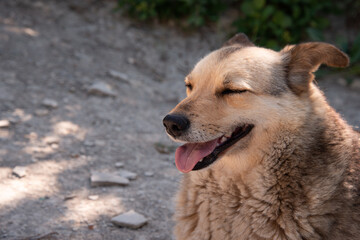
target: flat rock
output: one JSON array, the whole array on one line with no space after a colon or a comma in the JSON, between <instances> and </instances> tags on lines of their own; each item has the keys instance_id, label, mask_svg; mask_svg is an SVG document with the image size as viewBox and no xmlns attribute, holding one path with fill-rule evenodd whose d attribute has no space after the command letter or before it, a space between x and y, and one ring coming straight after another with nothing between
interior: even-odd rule
<instances>
[{"instance_id":1,"label":"flat rock","mask_svg":"<svg viewBox=\"0 0 360 240\"><path fill-rule=\"evenodd\" d=\"M147 171L143 174L147 177L153 177L154 175L154 173L150 171Z\"/></svg>"},{"instance_id":2,"label":"flat rock","mask_svg":"<svg viewBox=\"0 0 360 240\"><path fill-rule=\"evenodd\" d=\"M10 121L8 120L0 120L0 128L8 128L10 125Z\"/></svg>"},{"instance_id":3,"label":"flat rock","mask_svg":"<svg viewBox=\"0 0 360 240\"><path fill-rule=\"evenodd\" d=\"M52 99L45 98L42 102L42 105L49 108L57 108L58 106L58 105L57 101L56 101Z\"/></svg>"},{"instance_id":4,"label":"flat rock","mask_svg":"<svg viewBox=\"0 0 360 240\"><path fill-rule=\"evenodd\" d=\"M115 225L123 227L127 227L129 228L136 229L141 227L147 223L148 221L144 216L138 213L133 210L131 210L123 214L121 214L111 219L111 222Z\"/></svg>"},{"instance_id":5,"label":"flat rock","mask_svg":"<svg viewBox=\"0 0 360 240\"><path fill-rule=\"evenodd\" d=\"M94 95L105 96L116 96L116 94L111 87L111 86L104 82L95 82L97 83L93 83L89 88L89 93Z\"/></svg>"},{"instance_id":6,"label":"flat rock","mask_svg":"<svg viewBox=\"0 0 360 240\"><path fill-rule=\"evenodd\" d=\"M91 141L88 140L84 142L84 145L87 147L91 147L95 146L95 143Z\"/></svg>"},{"instance_id":7,"label":"flat rock","mask_svg":"<svg viewBox=\"0 0 360 240\"><path fill-rule=\"evenodd\" d=\"M107 173L94 172L91 176L91 185L92 187L101 186L105 186L118 185L125 186L129 184L129 180L126 178L125 177L113 174Z\"/></svg>"},{"instance_id":8,"label":"flat rock","mask_svg":"<svg viewBox=\"0 0 360 240\"><path fill-rule=\"evenodd\" d=\"M135 180L137 178L137 174L136 173L125 170L120 170L116 172L118 173L116 174L120 175L120 176L130 180Z\"/></svg>"},{"instance_id":9,"label":"flat rock","mask_svg":"<svg viewBox=\"0 0 360 240\"><path fill-rule=\"evenodd\" d=\"M93 200L94 201L99 199L99 196L97 195L92 195L88 196L89 201L90 200Z\"/></svg>"},{"instance_id":10,"label":"flat rock","mask_svg":"<svg viewBox=\"0 0 360 240\"><path fill-rule=\"evenodd\" d=\"M113 70L109 70L108 73L108 75L119 80L124 81L128 83L130 83L130 80L127 74Z\"/></svg>"},{"instance_id":11,"label":"flat rock","mask_svg":"<svg viewBox=\"0 0 360 240\"><path fill-rule=\"evenodd\" d=\"M45 116L49 114L49 111L46 109L37 109L35 112L36 115L39 116Z\"/></svg>"},{"instance_id":12,"label":"flat rock","mask_svg":"<svg viewBox=\"0 0 360 240\"><path fill-rule=\"evenodd\" d=\"M120 168L124 167L124 163L122 162L116 162L115 165L116 168Z\"/></svg>"},{"instance_id":13,"label":"flat rock","mask_svg":"<svg viewBox=\"0 0 360 240\"><path fill-rule=\"evenodd\" d=\"M17 166L13 169L12 173L16 176L20 178L25 177L26 175L27 167L23 166Z\"/></svg>"},{"instance_id":14,"label":"flat rock","mask_svg":"<svg viewBox=\"0 0 360 240\"><path fill-rule=\"evenodd\" d=\"M53 144L58 144L60 140L59 137L55 136L47 136L44 138L44 142L50 145Z\"/></svg>"},{"instance_id":15,"label":"flat rock","mask_svg":"<svg viewBox=\"0 0 360 240\"><path fill-rule=\"evenodd\" d=\"M139 86L143 84L139 81L134 79L130 79L130 78L127 74L113 70L109 70L108 73L108 75L123 82L127 83L133 86Z\"/></svg>"}]
</instances>

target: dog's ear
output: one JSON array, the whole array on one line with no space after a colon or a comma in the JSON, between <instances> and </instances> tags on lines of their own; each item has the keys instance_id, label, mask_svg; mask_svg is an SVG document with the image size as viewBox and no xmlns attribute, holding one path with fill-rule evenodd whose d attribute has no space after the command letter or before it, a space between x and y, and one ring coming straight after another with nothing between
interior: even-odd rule
<instances>
[{"instance_id":1,"label":"dog's ear","mask_svg":"<svg viewBox=\"0 0 360 240\"><path fill-rule=\"evenodd\" d=\"M247 46L255 46L244 33L238 33L230 39L224 43L222 47L225 47L234 45L238 45L246 47Z\"/></svg>"},{"instance_id":2,"label":"dog's ear","mask_svg":"<svg viewBox=\"0 0 360 240\"><path fill-rule=\"evenodd\" d=\"M349 64L349 59L347 55L331 44L316 42L306 43L295 45L286 46L280 53L284 54L284 59L288 75L287 81L289 86L295 93L299 95L304 92L308 89L309 85L314 78L313 72L317 70L321 64L325 64L332 67L347 67Z\"/></svg>"}]
</instances>

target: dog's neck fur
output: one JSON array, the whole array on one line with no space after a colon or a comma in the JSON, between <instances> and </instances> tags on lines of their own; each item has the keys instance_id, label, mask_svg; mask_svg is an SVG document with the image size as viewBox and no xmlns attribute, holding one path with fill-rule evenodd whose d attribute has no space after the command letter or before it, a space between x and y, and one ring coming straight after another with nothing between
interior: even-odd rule
<instances>
[{"instance_id":1,"label":"dog's neck fur","mask_svg":"<svg viewBox=\"0 0 360 240\"><path fill-rule=\"evenodd\" d=\"M334 225L341 214L350 214L350 209L339 202L337 198L351 193L344 187L352 153L355 139L351 129L326 102L322 94L316 87L311 87L309 99L312 103L312 108L306 116L306 121L295 136L293 132L282 130L283 134L273 138L270 145L261 149L261 158L255 166L231 177L223 172L220 168L212 167L201 171L185 174L183 188L179 191L178 199L181 203L182 209L177 210L177 222L176 231L182 232L176 236L185 236L181 239L321 239L336 239L336 233ZM241 231L232 231L232 226L243 229ZM233 236L234 232L242 232L241 236ZM239 215L228 215L227 208L229 213L237 212ZM334 219L328 216L334 215Z\"/></svg>"}]
</instances>

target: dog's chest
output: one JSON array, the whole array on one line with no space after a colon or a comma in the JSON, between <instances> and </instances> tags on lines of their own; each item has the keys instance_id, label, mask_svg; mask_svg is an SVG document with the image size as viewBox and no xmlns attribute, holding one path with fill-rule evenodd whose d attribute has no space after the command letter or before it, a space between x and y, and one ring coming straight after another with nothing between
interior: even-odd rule
<instances>
[{"instance_id":1,"label":"dog's chest","mask_svg":"<svg viewBox=\"0 0 360 240\"><path fill-rule=\"evenodd\" d=\"M210 180L201 184L196 184L179 193L178 197L177 220L176 232L182 232L176 235L185 237L178 239L205 239L238 239L274 239L285 239L284 233L278 225L279 207L275 201L269 202L252 196L250 192L245 185L239 184L236 185L230 182L215 182Z\"/></svg>"}]
</instances>

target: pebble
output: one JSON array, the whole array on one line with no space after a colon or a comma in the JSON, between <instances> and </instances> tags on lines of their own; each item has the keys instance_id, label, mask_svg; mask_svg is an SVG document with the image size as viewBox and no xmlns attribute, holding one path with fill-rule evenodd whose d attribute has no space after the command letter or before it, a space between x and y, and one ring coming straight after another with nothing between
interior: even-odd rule
<instances>
[{"instance_id":1,"label":"pebble","mask_svg":"<svg viewBox=\"0 0 360 240\"><path fill-rule=\"evenodd\" d=\"M109 70L108 73L108 75L119 80L129 83L131 83L129 78L127 74L123 73L113 70Z\"/></svg>"},{"instance_id":2,"label":"pebble","mask_svg":"<svg viewBox=\"0 0 360 240\"><path fill-rule=\"evenodd\" d=\"M136 229L141 227L147 223L148 221L144 216L138 213L133 210L131 210L123 214L121 214L111 219L111 222L115 225L123 227L127 227L129 228Z\"/></svg>"},{"instance_id":3,"label":"pebble","mask_svg":"<svg viewBox=\"0 0 360 240\"><path fill-rule=\"evenodd\" d=\"M10 121L8 120L0 120L0 128L8 128L10 125Z\"/></svg>"},{"instance_id":4,"label":"pebble","mask_svg":"<svg viewBox=\"0 0 360 240\"><path fill-rule=\"evenodd\" d=\"M46 98L42 101L42 105L49 108L57 108L58 106L58 104L55 100Z\"/></svg>"},{"instance_id":5,"label":"pebble","mask_svg":"<svg viewBox=\"0 0 360 240\"><path fill-rule=\"evenodd\" d=\"M75 198L78 197L74 194L68 194L70 195L66 195L64 198L64 201L70 200Z\"/></svg>"},{"instance_id":6,"label":"pebble","mask_svg":"<svg viewBox=\"0 0 360 240\"><path fill-rule=\"evenodd\" d=\"M122 162L116 162L115 165L116 168L120 168L124 167L124 163Z\"/></svg>"},{"instance_id":7,"label":"pebble","mask_svg":"<svg viewBox=\"0 0 360 240\"><path fill-rule=\"evenodd\" d=\"M126 178L130 180L135 180L137 178L137 174L136 173L125 170L120 170L116 173L122 177Z\"/></svg>"},{"instance_id":8,"label":"pebble","mask_svg":"<svg viewBox=\"0 0 360 240\"><path fill-rule=\"evenodd\" d=\"M143 174L147 177L153 177L154 175L154 173L150 171L147 171Z\"/></svg>"},{"instance_id":9,"label":"pebble","mask_svg":"<svg viewBox=\"0 0 360 240\"><path fill-rule=\"evenodd\" d=\"M106 141L102 140L96 140L95 143L96 145L102 147L106 145Z\"/></svg>"},{"instance_id":10,"label":"pebble","mask_svg":"<svg viewBox=\"0 0 360 240\"><path fill-rule=\"evenodd\" d=\"M97 195L92 195L88 196L89 201L90 200L93 200L94 201L99 199L99 196Z\"/></svg>"},{"instance_id":11,"label":"pebble","mask_svg":"<svg viewBox=\"0 0 360 240\"><path fill-rule=\"evenodd\" d=\"M58 149L59 148L59 144L57 143L54 143L50 144L50 147L53 149Z\"/></svg>"},{"instance_id":12,"label":"pebble","mask_svg":"<svg viewBox=\"0 0 360 240\"><path fill-rule=\"evenodd\" d=\"M13 169L12 173L18 177L21 178L26 176L27 167L23 166L17 166Z\"/></svg>"},{"instance_id":13,"label":"pebble","mask_svg":"<svg viewBox=\"0 0 360 240\"><path fill-rule=\"evenodd\" d=\"M128 179L121 176L108 173L104 173L94 172L91 176L91 186L94 187L99 186L103 186L120 185L125 186L129 184L129 180Z\"/></svg>"},{"instance_id":14,"label":"pebble","mask_svg":"<svg viewBox=\"0 0 360 240\"><path fill-rule=\"evenodd\" d=\"M96 82L91 85L89 89L89 93L91 94L103 96L111 96L115 97L116 95L116 93L112 90L111 86L104 82Z\"/></svg>"},{"instance_id":15,"label":"pebble","mask_svg":"<svg viewBox=\"0 0 360 240\"><path fill-rule=\"evenodd\" d=\"M164 154L169 154L173 152L175 152L176 148L176 146L171 145L167 145L163 143L158 142L154 144L154 147L159 153Z\"/></svg>"},{"instance_id":16,"label":"pebble","mask_svg":"<svg viewBox=\"0 0 360 240\"><path fill-rule=\"evenodd\" d=\"M133 65L134 63L135 65L135 61L136 62L134 58L131 57L130 56L127 60L128 63Z\"/></svg>"},{"instance_id":17,"label":"pebble","mask_svg":"<svg viewBox=\"0 0 360 240\"><path fill-rule=\"evenodd\" d=\"M60 140L59 137L55 136L47 136L44 138L44 142L50 145L54 144L58 144Z\"/></svg>"},{"instance_id":18,"label":"pebble","mask_svg":"<svg viewBox=\"0 0 360 240\"><path fill-rule=\"evenodd\" d=\"M92 147L96 144L94 142L90 141L85 141L84 144L86 147Z\"/></svg>"},{"instance_id":19,"label":"pebble","mask_svg":"<svg viewBox=\"0 0 360 240\"><path fill-rule=\"evenodd\" d=\"M36 115L39 116L45 116L49 114L49 111L46 109L37 109L35 112Z\"/></svg>"},{"instance_id":20,"label":"pebble","mask_svg":"<svg viewBox=\"0 0 360 240\"><path fill-rule=\"evenodd\" d=\"M127 83L135 87L138 86L142 85L143 84L139 81L134 79L130 79L130 78L127 74L123 73L113 70L109 70L108 73L108 75L123 82Z\"/></svg>"},{"instance_id":21,"label":"pebble","mask_svg":"<svg viewBox=\"0 0 360 240\"><path fill-rule=\"evenodd\" d=\"M20 122L21 121L19 117L17 116L11 116L9 119L10 123L12 124L16 124Z\"/></svg>"}]
</instances>

